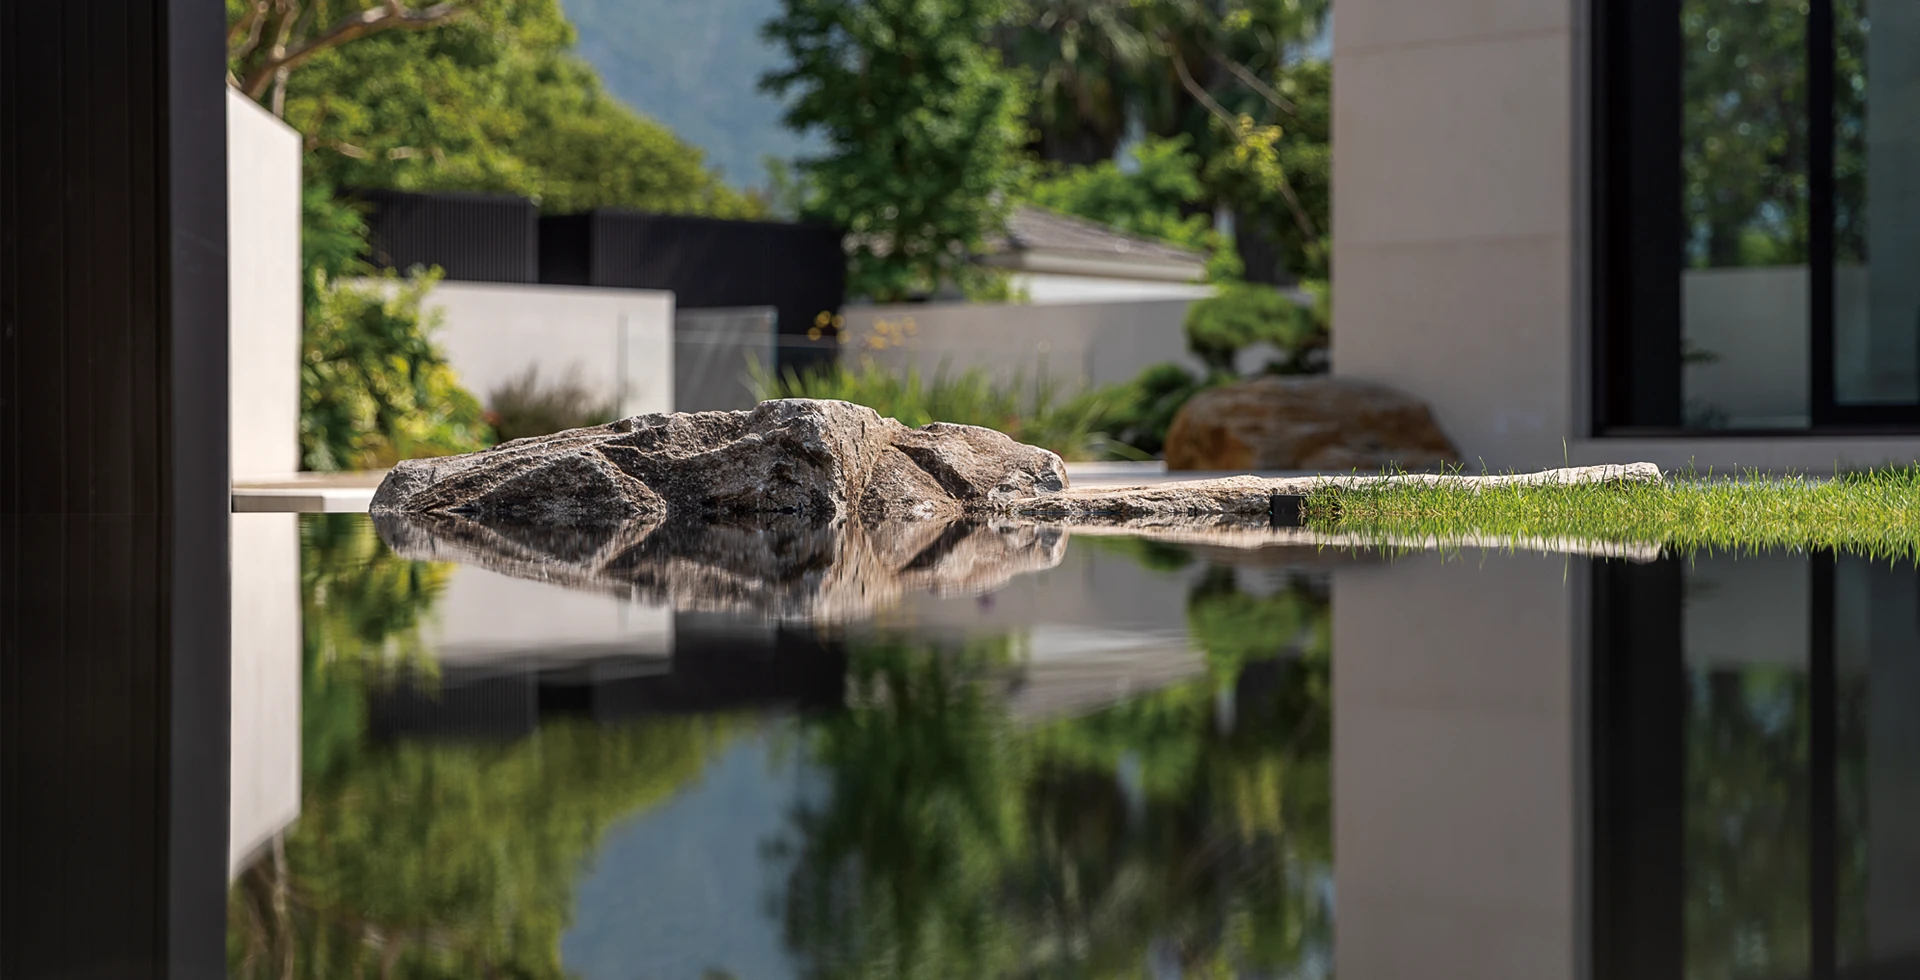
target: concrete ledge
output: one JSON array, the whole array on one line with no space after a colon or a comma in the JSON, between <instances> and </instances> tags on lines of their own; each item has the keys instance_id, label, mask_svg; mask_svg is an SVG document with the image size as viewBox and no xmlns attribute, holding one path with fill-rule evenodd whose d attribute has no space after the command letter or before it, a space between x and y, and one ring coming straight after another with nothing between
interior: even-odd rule
<instances>
[{"instance_id":1,"label":"concrete ledge","mask_svg":"<svg viewBox=\"0 0 1920 980\"><path fill-rule=\"evenodd\" d=\"M1920 460L1920 436L1848 436L1812 435L1780 437L1686 437L1664 438L1631 437L1586 439L1572 442L1568 450L1573 465L1588 465L1623 459L1645 460L1656 464L1669 475L1685 471L1690 465L1699 473L1738 475L1749 468L1776 475L1796 472L1819 477L1839 471L1911 465Z\"/></svg>"},{"instance_id":2,"label":"concrete ledge","mask_svg":"<svg viewBox=\"0 0 1920 980\"><path fill-rule=\"evenodd\" d=\"M351 487L317 487L313 488L255 487L236 486L232 489L231 506L234 513L291 512L298 513L365 513L369 508L374 492L373 488Z\"/></svg>"}]
</instances>

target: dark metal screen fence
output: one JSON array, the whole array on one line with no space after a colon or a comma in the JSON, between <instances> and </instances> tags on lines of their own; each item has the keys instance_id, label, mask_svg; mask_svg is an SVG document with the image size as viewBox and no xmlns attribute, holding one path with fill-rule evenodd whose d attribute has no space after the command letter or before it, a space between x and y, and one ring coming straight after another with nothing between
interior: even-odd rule
<instances>
[{"instance_id":1,"label":"dark metal screen fence","mask_svg":"<svg viewBox=\"0 0 1920 980\"><path fill-rule=\"evenodd\" d=\"M537 206L519 197L447 193L428 194L381 190L360 190L347 196L365 207L373 260L377 266L404 272L416 266L442 268L449 280L524 284L541 281Z\"/></svg>"}]
</instances>

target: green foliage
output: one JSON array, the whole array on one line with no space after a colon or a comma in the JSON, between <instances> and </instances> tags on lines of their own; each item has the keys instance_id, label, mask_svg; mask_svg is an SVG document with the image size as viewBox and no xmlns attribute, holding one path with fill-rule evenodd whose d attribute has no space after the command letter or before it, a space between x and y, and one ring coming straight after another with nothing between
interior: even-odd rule
<instances>
[{"instance_id":1,"label":"green foliage","mask_svg":"<svg viewBox=\"0 0 1920 980\"><path fill-rule=\"evenodd\" d=\"M308 514L300 516L303 651L307 679L303 682L302 761L309 771L328 769L336 758L353 755L364 735L365 687L395 678L402 669L430 675L435 668L423 632L452 575L453 563L404 560L381 543L369 518L351 514Z\"/></svg>"},{"instance_id":2,"label":"green foliage","mask_svg":"<svg viewBox=\"0 0 1920 980\"><path fill-rule=\"evenodd\" d=\"M1025 172L1025 86L980 39L1005 11L1004 0L784 0L782 13L767 23L763 35L786 53L788 66L762 78L765 90L789 99L785 122L794 131L824 138L825 151L799 160L805 215L848 230L848 294L885 302L911 298L979 274L970 261L1003 226L1006 209Z\"/></svg>"},{"instance_id":3,"label":"green foliage","mask_svg":"<svg viewBox=\"0 0 1920 980\"><path fill-rule=\"evenodd\" d=\"M1812 834L1804 801L1809 773L1810 693L1806 669L1795 664L1749 664L1688 669L1683 749L1689 774L1682 811L1687 874L1683 896L1686 976L1710 980L1728 980L1790 971L1812 959L1805 897L1812 885L1807 855L1800 849L1778 847L1778 841L1807 839ZM1839 874L1856 873L1839 894L1861 895L1861 863L1841 847L1836 864ZM1864 840L1843 832L1842 840Z\"/></svg>"},{"instance_id":4,"label":"green foliage","mask_svg":"<svg viewBox=\"0 0 1920 980\"><path fill-rule=\"evenodd\" d=\"M1798 4L1749 3L1744 0L1683 0L1680 17L1683 42L1681 166L1690 263L1697 268L1804 263L1808 249L1807 12ZM1867 52L1869 29L1864 4L1843 3L1834 5L1834 101L1835 249L1843 261L1863 261L1866 229Z\"/></svg>"},{"instance_id":5,"label":"green foliage","mask_svg":"<svg viewBox=\"0 0 1920 980\"><path fill-rule=\"evenodd\" d=\"M1838 551L1907 560L1920 560L1920 466L1839 475L1833 479L1781 478L1754 473L1733 476L1684 474L1660 482L1489 487L1470 490L1401 482L1316 492L1308 501L1309 519L1318 527L1381 537L1413 536L1457 541L1473 536L1524 539L1569 539L1608 544L1648 545L1673 551L1831 548Z\"/></svg>"},{"instance_id":6,"label":"green foliage","mask_svg":"<svg viewBox=\"0 0 1920 980\"><path fill-rule=\"evenodd\" d=\"M1082 165L1111 160L1126 133L1128 101L1153 57L1153 39L1141 28L1138 3L1116 3L1109 0L1019 0L996 37L1011 63L1029 70L1036 82L1031 109L1036 148L1044 159Z\"/></svg>"},{"instance_id":7,"label":"green foliage","mask_svg":"<svg viewBox=\"0 0 1920 980\"><path fill-rule=\"evenodd\" d=\"M383 285L363 285L352 278L370 275L365 219L355 206L337 199L326 186L311 183L303 190L303 340L300 438L304 468L321 471L378 468L403 458L483 449L492 439L472 395L459 386L442 355L429 339L432 324L422 311L422 301L436 277L419 275L403 286L391 278Z\"/></svg>"},{"instance_id":8,"label":"green foliage","mask_svg":"<svg viewBox=\"0 0 1920 980\"><path fill-rule=\"evenodd\" d=\"M400 976L430 980L492 976L563 979L559 941L569 921L574 883L605 830L620 818L663 801L696 777L739 727L728 717L678 718L622 727L563 721L543 724L538 738L492 743L374 742L368 734L368 696L376 686L395 682L399 665L416 674L433 671L419 634L448 580L449 564L403 560L381 545L368 518L358 515L303 516L302 815L288 837L235 880L229 899L229 975L241 978Z\"/></svg>"},{"instance_id":9,"label":"green foliage","mask_svg":"<svg viewBox=\"0 0 1920 980\"><path fill-rule=\"evenodd\" d=\"M307 768L299 827L285 842L283 862L259 862L241 876L230 901L229 954L233 977L282 977L280 962L293 961L301 978L377 975L434 978L497 976L564 978L559 944L571 917L573 886L605 830L619 819L665 800L699 774L729 736L729 722L709 717L669 719L616 728L580 721L547 722L537 737L509 743L406 742L382 747L361 743L353 755L333 758L333 769Z\"/></svg>"},{"instance_id":10,"label":"green foliage","mask_svg":"<svg viewBox=\"0 0 1920 980\"><path fill-rule=\"evenodd\" d=\"M1213 124L1220 133L1237 137L1208 159L1203 176L1210 190L1256 233L1271 236L1281 251L1284 271L1301 280L1326 280L1330 273L1331 143L1331 64L1324 59L1305 59L1289 63L1278 69L1271 86L1292 108L1271 125L1258 125L1249 116L1231 130L1218 119Z\"/></svg>"},{"instance_id":11,"label":"green foliage","mask_svg":"<svg viewBox=\"0 0 1920 980\"><path fill-rule=\"evenodd\" d=\"M1231 573L1211 568L1189 595L1189 619L1210 667L1205 675L1070 718L1018 718L1008 697L1029 658L1022 638L997 635L945 647L879 633L848 645L844 709L800 718L797 747L818 791L798 796L782 832L760 845L787 877L772 901L805 976L1128 976L1172 950L1181 975L1292 975L1329 958L1331 947L1330 685L1325 588L1292 578L1264 598L1238 593ZM510 741L371 740L368 730L369 695L393 679L391 651L410 648L444 583L445 565L400 559L379 544L366 517L317 515L303 519L304 646L302 818L281 842L236 879L229 900L229 974L236 977L564 977L558 945L571 919L574 887L608 828L696 781L743 725L726 716L663 718L628 727L547 720L536 737ZM1252 663L1263 663L1261 683L1241 683ZM1180 564L1158 546L1152 559L1172 569Z\"/></svg>"},{"instance_id":12,"label":"green foliage","mask_svg":"<svg viewBox=\"0 0 1920 980\"><path fill-rule=\"evenodd\" d=\"M756 199L733 190L706 166L702 153L663 127L608 96L586 66L568 60L556 74L560 80L547 89L548 103L532 117L526 137L515 149L540 176L535 195L549 213L573 213L602 207L744 219L763 216L764 208Z\"/></svg>"},{"instance_id":13,"label":"green foliage","mask_svg":"<svg viewBox=\"0 0 1920 980\"><path fill-rule=\"evenodd\" d=\"M847 683L849 710L823 719L808 732L808 756L827 771L830 789L820 804L802 804L792 816L792 836L778 845L794 858L785 901L788 945L815 964L810 976L910 976L937 964L942 976L1002 976L1020 965L993 900L1008 856L1024 847L1019 792L1030 770L1024 747L1009 738L1005 703L990 694L986 680L1016 654L1005 637L977 641L946 652L895 639L863 643L850 652Z\"/></svg>"},{"instance_id":14,"label":"green foliage","mask_svg":"<svg viewBox=\"0 0 1920 980\"><path fill-rule=\"evenodd\" d=\"M807 758L826 772L830 791L801 804L777 853L793 860L784 903L788 944L816 976L1134 976L1159 951L1177 956L1180 975L1289 975L1330 952L1331 829L1327 657L1310 656L1277 669L1279 682L1222 714L1220 692L1238 688L1238 666L1075 717L1038 723L1017 721L1000 691L1025 660L1016 638L981 639L950 649L883 636L849 651L849 709L808 725Z\"/></svg>"},{"instance_id":15,"label":"green foliage","mask_svg":"<svg viewBox=\"0 0 1920 980\"><path fill-rule=\"evenodd\" d=\"M302 619L306 642L327 667L345 670L353 677L376 675L401 665L419 669L430 664L420 629L426 624L451 575L452 563L403 560L381 543L370 521L357 514L309 514L301 516Z\"/></svg>"},{"instance_id":16,"label":"green foliage","mask_svg":"<svg viewBox=\"0 0 1920 980\"><path fill-rule=\"evenodd\" d=\"M487 419L501 441L544 435L565 430L603 424L617 416L617 404L588 388L575 373L550 384L541 383L536 365L489 393Z\"/></svg>"},{"instance_id":17,"label":"green foliage","mask_svg":"<svg viewBox=\"0 0 1920 980\"><path fill-rule=\"evenodd\" d=\"M435 320L423 310L423 301L438 276L428 272L403 281L393 277L367 285L317 279L318 306L306 317L302 359L301 443L304 464L311 470L373 469L388 466L401 459L475 451L486 447L492 440L477 399L460 386L442 351L430 339Z\"/></svg>"},{"instance_id":18,"label":"green foliage","mask_svg":"<svg viewBox=\"0 0 1920 980\"><path fill-rule=\"evenodd\" d=\"M324 285L347 278L367 275L373 270L366 260L369 251L367 222L360 210L352 204L339 199L331 187L310 181L303 187L301 240L303 279L303 309L310 317L320 308Z\"/></svg>"},{"instance_id":19,"label":"green foliage","mask_svg":"<svg viewBox=\"0 0 1920 980\"><path fill-rule=\"evenodd\" d=\"M466 0L467 15L426 31L387 31L322 52L290 76L284 96L284 118L306 137L308 179L329 186L512 193L539 199L547 209L576 209L602 206L734 216L757 213L755 202L723 185L703 164L699 151L606 95L592 70L569 52L576 37L555 0Z\"/></svg>"},{"instance_id":20,"label":"green foliage","mask_svg":"<svg viewBox=\"0 0 1920 980\"><path fill-rule=\"evenodd\" d=\"M1115 440L1144 454L1158 456L1164 449L1167 433L1177 412L1190 398L1213 384L1218 378L1197 376L1181 364L1163 363L1147 367L1135 378L1104 390L1100 401L1108 407L1104 426Z\"/></svg>"},{"instance_id":21,"label":"green foliage","mask_svg":"<svg viewBox=\"0 0 1920 980\"><path fill-rule=\"evenodd\" d=\"M1325 371L1325 353L1328 345L1327 330L1313 313L1274 289L1256 285L1226 285L1213 296L1199 300L1190 307L1184 324L1189 349L1215 373L1233 373L1235 356L1241 349L1264 342L1278 349L1281 358L1269 367L1276 373L1294 374Z\"/></svg>"},{"instance_id":22,"label":"green foliage","mask_svg":"<svg viewBox=\"0 0 1920 980\"><path fill-rule=\"evenodd\" d=\"M789 372L780 377L757 371L754 381L756 397L763 399L794 397L844 400L872 408L877 412L915 427L936 421L982 426L1002 431L1020 441L1050 449L1066 459L1141 458L1141 453L1113 439L1105 428L1120 406L1118 392L1096 389L1069 396L1041 372L1030 381L1020 374L1003 383L978 367L953 374L941 370L928 380L916 368L900 373L864 356L855 367L835 366L802 374Z\"/></svg>"},{"instance_id":23,"label":"green foliage","mask_svg":"<svg viewBox=\"0 0 1920 980\"><path fill-rule=\"evenodd\" d=\"M1193 589L1188 602L1188 630L1193 642L1205 651L1215 672L1234 676L1243 665L1299 651L1324 657L1331 649L1329 597L1324 589L1303 578L1289 578L1285 587L1266 597L1251 596L1238 589L1230 568L1213 567Z\"/></svg>"},{"instance_id":24,"label":"green foliage","mask_svg":"<svg viewBox=\"0 0 1920 980\"><path fill-rule=\"evenodd\" d=\"M1278 270L1298 278L1325 278L1329 160L1330 72L1325 62L1302 57L1301 49L1322 31L1331 4L1325 0L1127 0L1025 0L998 35L999 46L1039 80L1033 107L1034 147L1047 159L1085 165L1112 159L1132 119L1151 137L1186 137L1199 162L1206 211L1223 204L1235 214L1236 235L1273 240L1280 250L1280 270L1254 269L1260 279Z\"/></svg>"},{"instance_id":25,"label":"green foliage","mask_svg":"<svg viewBox=\"0 0 1920 980\"><path fill-rule=\"evenodd\" d=\"M1176 572L1191 566L1196 560L1192 553L1179 545L1144 537L1093 535L1080 535L1073 538L1073 547L1121 556L1148 570L1163 573Z\"/></svg>"},{"instance_id":26,"label":"green foliage","mask_svg":"<svg viewBox=\"0 0 1920 980\"><path fill-rule=\"evenodd\" d=\"M1024 196L1038 206L1105 224L1127 233L1157 239L1207 255L1209 278L1217 281L1237 278L1242 268L1232 244L1214 230L1211 214L1203 207L1207 198L1198 173L1200 161L1189 149L1189 139L1183 135L1168 139L1150 138L1130 150L1135 166L1127 171L1109 159L1079 167L1057 167L1028 187Z\"/></svg>"}]
</instances>

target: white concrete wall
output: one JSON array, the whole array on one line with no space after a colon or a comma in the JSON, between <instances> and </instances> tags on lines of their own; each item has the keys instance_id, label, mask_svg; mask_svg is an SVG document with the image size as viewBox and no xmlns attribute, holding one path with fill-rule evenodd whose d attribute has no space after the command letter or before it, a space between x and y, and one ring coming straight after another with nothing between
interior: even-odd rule
<instances>
[{"instance_id":1,"label":"white concrete wall","mask_svg":"<svg viewBox=\"0 0 1920 980\"><path fill-rule=\"evenodd\" d=\"M425 631L429 647L441 662L451 664L540 657L562 660L608 654L671 656L673 635L673 611L665 606L647 606L612 596L499 574L464 563L455 567Z\"/></svg>"},{"instance_id":2,"label":"white concrete wall","mask_svg":"<svg viewBox=\"0 0 1920 980\"><path fill-rule=\"evenodd\" d=\"M1428 553L1388 563L1336 567L1332 589L1333 793L1337 904L1334 975L1346 980L1422 977L1437 980L1571 980L1582 975L1581 748L1585 737L1578 693L1585 650L1586 564L1576 558L1488 552L1450 559Z\"/></svg>"},{"instance_id":3,"label":"white concrete wall","mask_svg":"<svg viewBox=\"0 0 1920 980\"><path fill-rule=\"evenodd\" d=\"M662 291L519 284L495 284L443 281L429 294L427 306L441 310L444 320L435 338L445 351L462 383L485 403L496 388L519 377L533 364L544 380L557 381L574 371L583 382L609 399L618 398L622 415L673 411L673 294Z\"/></svg>"},{"instance_id":4,"label":"white concrete wall","mask_svg":"<svg viewBox=\"0 0 1920 980\"><path fill-rule=\"evenodd\" d=\"M298 515L287 513L244 513L231 516L231 696L229 876L236 874L280 831L298 818L301 801L301 695L302 639Z\"/></svg>"},{"instance_id":5,"label":"white concrete wall","mask_svg":"<svg viewBox=\"0 0 1920 980\"><path fill-rule=\"evenodd\" d=\"M855 339L845 348L850 361L864 354L899 370L915 365L928 376L945 364L951 372L977 366L1004 377L1019 372L1031 381L1039 373L1070 387L1081 384L1108 384L1129 380L1150 364L1173 361L1199 367L1187 352L1182 325L1191 299L1069 304L928 304L857 307L846 310L846 327ZM914 329L904 345L877 351L866 349L863 339L875 335L878 321L899 325L911 323Z\"/></svg>"},{"instance_id":6,"label":"white concrete wall","mask_svg":"<svg viewBox=\"0 0 1920 980\"><path fill-rule=\"evenodd\" d=\"M1573 0L1341 0L1333 41L1334 372L1387 384L1428 401L1467 459L1499 468L1530 468L1560 463L1582 391L1575 361L1576 168L1575 164L1576 50L1587 42Z\"/></svg>"},{"instance_id":7,"label":"white concrete wall","mask_svg":"<svg viewBox=\"0 0 1920 980\"><path fill-rule=\"evenodd\" d=\"M1216 287L1203 283L1166 282L1054 273L1030 273L1024 272L1011 275L1011 286L1033 304L1121 302L1174 299L1192 300L1211 295Z\"/></svg>"},{"instance_id":8,"label":"white concrete wall","mask_svg":"<svg viewBox=\"0 0 1920 980\"><path fill-rule=\"evenodd\" d=\"M229 250L230 467L233 480L283 476L299 471L298 427L302 322L300 233L302 144L298 133L231 87L227 91Z\"/></svg>"}]
</instances>

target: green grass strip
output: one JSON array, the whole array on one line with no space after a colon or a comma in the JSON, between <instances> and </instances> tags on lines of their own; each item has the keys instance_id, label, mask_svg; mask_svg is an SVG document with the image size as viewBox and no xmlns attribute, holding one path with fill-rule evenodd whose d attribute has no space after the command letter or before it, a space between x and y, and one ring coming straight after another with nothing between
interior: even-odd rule
<instances>
[{"instance_id":1,"label":"green grass strip","mask_svg":"<svg viewBox=\"0 0 1920 980\"><path fill-rule=\"evenodd\" d=\"M1828 478L1679 474L1656 483L1492 487L1475 490L1399 484L1316 492L1307 501L1306 514L1310 527L1349 534L1438 538L1443 541L1479 536L1582 539L1595 542L1660 544L1672 553L1790 549L1828 549L1886 559L1920 560L1920 464L1908 467L1844 474Z\"/></svg>"}]
</instances>

